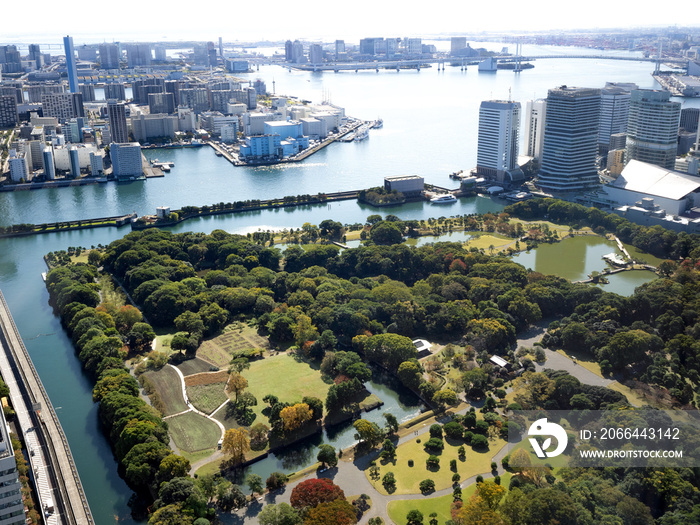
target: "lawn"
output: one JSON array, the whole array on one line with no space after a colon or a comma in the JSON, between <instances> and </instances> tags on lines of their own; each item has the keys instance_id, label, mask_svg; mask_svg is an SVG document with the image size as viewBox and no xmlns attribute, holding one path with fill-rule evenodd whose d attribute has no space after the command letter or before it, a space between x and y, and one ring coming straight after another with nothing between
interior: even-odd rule
<instances>
[{"instance_id":1,"label":"lawn","mask_svg":"<svg viewBox=\"0 0 700 525\"><path fill-rule=\"evenodd\" d=\"M514 245L516 239L495 233L489 234L476 235L466 242L467 247L474 247L488 251L490 246L494 246L495 250L498 251L506 249L510 245Z\"/></svg>"},{"instance_id":2,"label":"lawn","mask_svg":"<svg viewBox=\"0 0 700 525\"><path fill-rule=\"evenodd\" d=\"M451 519L451 515L452 493L447 495L435 498L424 497L415 499L389 501L387 508L389 516L394 523L402 525L406 522L406 516L410 510L416 509L423 513L426 522L431 512L437 512L438 525L442 525ZM476 483L474 483L463 489L462 496L464 502L469 500L476 490ZM511 477L511 473L506 473L501 476L501 486L508 487Z\"/></svg>"},{"instance_id":3,"label":"lawn","mask_svg":"<svg viewBox=\"0 0 700 525\"><path fill-rule=\"evenodd\" d=\"M184 376L194 375L199 373L211 371L212 365L207 362L195 357L194 359L189 359L184 361L177 365L177 368L181 371Z\"/></svg>"},{"instance_id":4,"label":"lawn","mask_svg":"<svg viewBox=\"0 0 700 525\"><path fill-rule=\"evenodd\" d=\"M216 448L218 442L221 438L221 433L220 428L216 424L203 416L194 412L189 412L170 418L166 420L168 425L170 435L178 448L188 453L192 453L209 449Z\"/></svg>"},{"instance_id":5,"label":"lawn","mask_svg":"<svg viewBox=\"0 0 700 525\"><path fill-rule=\"evenodd\" d=\"M459 460L457 451L460 445L456 440L444 441L445 447L441 453L431 452L439 458L440 464L438 470L427 470L426 461L430 454L424 450L424 443L430 438L426 433L401 445L397 449L395 462L389 462L377 461L380 467L379 478L375 480L369 476L369 468L364 472L372 484L381 494L388 494L381 482L382 477L389 471L394 473L396 480L396 489L392 494L420 494L419 483L425 479L431 479L435 481L436 491L450 487L452 483L452 477L455 472L450 469L450 460L457 459L457 471L463 480L478 474L485 474L490 472L492 459L506 443L503 439L498 438L490 442L488 450L477 451L464 444L466 451L465 460ZM414 466L410 467L408 463L409 458L414 461ZM416 442L420 439L421 443Z\"/></svg>"},{"instance_id":6,"label":"lawn","mask_svg":"<svg viewBox=\"0 0 700 525\"><path fill-rule=\"evenodd\" d=\"M292 403L300 402L304 396L313 396L325 401L330 385L322 380L320 371L316 368L303 361L297 361L293 356L286 354L280 354L275 356L250 362L250 369L243 371L243 375L248 381L248 391L257 397L258 405L252 408L257 415L256 422L261 420L267 424L267 418L262 414L262 410L267 406L262 400L267 394L274 394L281 401Z\"/></svg>"},{"instance_id":7,"label":"lawn","mask_svg":"<svg viewBox=\"0 0 700 525\"><path fill-rule=\"evenodd\" d=\"M224 382L201 385L187 386L187 394L190 401L195 408L207 414L210 414L223 403L229 399L224 390L225 384Z\"/></svg>"},{"instance_id":8,"label":"lawn","mask_svg":"<svg viewBox=\"0 0 700 525\"><path fill-rule=\"evenodd\" d=\"M152 383L162 402L165 410L164 416L176 414L187 409L182 392L182 386L180 378L176 371L167 365L157 371L146 372L144 376Z\"/></svg>"}]
</instances>

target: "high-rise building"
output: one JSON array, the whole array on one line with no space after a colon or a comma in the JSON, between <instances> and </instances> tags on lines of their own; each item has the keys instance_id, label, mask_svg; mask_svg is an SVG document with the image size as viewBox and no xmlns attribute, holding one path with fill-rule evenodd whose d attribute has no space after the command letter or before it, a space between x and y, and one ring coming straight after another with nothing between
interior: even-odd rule
<instances>
[{"instance_id":1,"label":"high-rise building","mask_svg":"<svg viewBox=\"0 0 700 525\"><path fill-rule=\"evenodd\" d=\"M43 158L44 172L44 176L46 180L54 180L56 175L55 166L54 161L53 150L50 146L46 146L43 150Z\"/></svg>"},{"instance_id":2,"label":"high-rise building","mask_svg":"<svg viewBox=\"0 0 700 525\"><path fill-rule=\"evenodd\" d=\"M43 65L43 56L40 50L40 45L36 44L30 44L28 48L28 59L34 62L36 69L40 69Z\"/></svg>"},{"instance_id":3,"label":"high-rise building","mask_svg":"<svg viewBox=\"0 0 700 525\"><path fill-rule=\"evenodd\" d=\"M128 137L128 130L126 116L126 109L125 104L117 102L116 100L109 100L107 106L108 117L112 141L116 143L125 143L129 142Z\"/></svg>"},{"instance_id":4,"label":"high-rise building","mask_svg":"<svg viewBox=\"0 0 700 525\"><path fill-rule=\"evenodd\" d=\"M285 61L289 62L293 61L293 44L291 40L287 40L285 43Z\"/></svg>"},{"instance_id":5,"label":"high-rise building","mask_svg":"<svg viewBox=\"0 0 700 525\"><path fill-rule=\"evenodd\" d=\"M451 41L450 54L455 56L460 51L467 47L467 41L466 37L451 37Z\"/></svg>"},{"instance_id":6,"label":"high-rise building","mask_svg":"<svg viewBox=\"0 0 700 525\"><path fill-rule=\"evenodd\" d=\"M140 177L143 173L142 157L140 143L112 143L110 146L110 156L112 163L114 176L118 178L123 178Z\"/></svg>"},{"instance_id":7,"label":"high-rise building","mask_svg":"<svg viewBox=\"0 0 700 525\"><path fill-rule=\"evenodd\" d=\"M340 55L345 53L346 52L345 41L343 40L336 40L335 43L335 58L338 59Z\"/></svg>"},{"instance_id":8,"label":"high-rise building","mask_svg":"<svg viewBox=\"0 0 700 525\"><path fill-rule=\"evenodd\" d=\"M596 162L598 133L600 114L600 89L562 86L548 91L546 102L545 131L540 169L538 177L540 187L553 191L574 191L592 188L599 184Z\"/></svg>"},{"instance_id":9,"label":"high-rise building","mask_svg":"<svg viewBox=\"0 0 700 525\"><path fill-rule=\"evenodd\" d=\"M79 152L77 146L72 146L69 151L70 167L70 174L72 178L78 178L80 175L80 165Z\"/></svg>"},{"instance_id":10,"label":"high-rise building","mask_svg":"<svg viewBox=\"0 0 700 525\"><path fill-rule=\"evenodd\" d=\"M527 139L526 146L526 150L525 154L539 161L541 159L544 137L544 126L546 111L546 99L538 99L536 100L531 100L526 103L524 130Z\"/></svg>"},{"instance_id":11,"label":"high-rise building","mask_svg":"<svg viewBox=\"0 0 700 525\"><path fill-rule=\"evenodd\" d=\"M102 175L104 167L103 164L103 159L101 155L95 152L90 152L90 172L91 176L96 177Z\"/></svg>"},{"instance_id":12,"label":"high-rise building","mask_svg":"<svg viewBox=\"0 0 700 525\"><path fill-rule=\"evenodd\" d=\"M323 62L323 52L321 44L311 44L309 48L309 62L313 64L317 64Z\"/></svg>"},{"instance_id":13,"label":"high-rise building","mask_svg":"<svg viewBox=\"0 0 700 525\"><path fill-rule=\"evenodd\" d=\"M601 92L600 128L599 129L598 146L599 154L605 155L610 148L610 138L612 134L626 133L629 108L630 94L632 89L637 89L636 84L625 84L607 83Z\"/></svg>"},{"instance_id":14,"label":"high-rise building","mask_svg":"<svg viewBox=\"0 0 700 525\"><path fill-rule=\"evenodd\" d=\"M126 88L124 83L109 83L104 85L104 90L105 100L113 99L123 101L126 99Z\"/></svg>"},{"instance_id":15,"label":"high-rise building","mask_svg":"<svg viewBox=\"0 0 700 525\"><path fill-rule=\"evenodd\" d=\"M149 112L152 114L160 113L171 114L175 112L175 101L173 93L149 93L148 98Z\"/></svg>"},{"instance_id":16,"label":"high-rise building","mask_svg":"<svg viewBox=\"0 0 700 525\"><path fill-rule=\"evenodd\" d=\"M83 97L83 102L95 102L95 86L92 84L79 84L79 90Z\"/></svg>"},{"instance_id":17,"label":"high-rise building","mask_svg":"<svg viewBox=\"0 0 700 525\"><path fill-rule=\"evenodd\" d=\"M21 491L21 484L11 438L9 434L8 427L4 414L0 414L0 472L2 472L2 489L0 493L0 516L3 524L12 525L24 524L26 519Z\"/></svg>"},{"instance_id":18,"label":"high-rise building","mask_svg":"<svg viewBox=\"0 0 700 525\"><path fill-rule=\"evenodd\" d=\"M156 44L154 47L154 62L167 62L167 50L164 45Z\"/></svg>"},{"instance_id":19,"label":"high-rise building","mask_svg":"<svg viewBox=\"0 0 700 525\"><path fill-rule=\"evenodd\" d=\"M189 88L185 89L180 89L179 96L180 94L180 105L192 109L196 114L206 111L210 108L209 101L208 92L206 88Z\"/></svg>"},{"instance_id":20,"label":"high-rise building","mask_svg":"<svg viewBox=\"0 0 700 525\"><path fill-rule=\"evenodd\" d=\"M634 90L631 94L627 133L625 161L625 166L632 160L636 160L657 165L669 170L674 170L675 162L681 103L670 101L670 92L658 90Z\"/></svg>"},{"instance_id":21,"label":"high-rise building","mask_svg":"<svg viewBox=\"0 0 700 525\"><path fill-rule=\"evenodd\" d=\"M7 128L16 126L18 122L18 115L17 102L15 96L11 95L0 95L0 128Z\"/></svg>"},{"instance_id":22,"label":"high-rise building","mask_svg":"<svg viewBox=\"0 0 700 525\"><path fill-rule=\"evenodd\" d=\"M9 163L10 173L10 177L13 182L19 182L23 180L26 182L30 180L28 153L18 152L15 150L10 150Z\"/></svg>"},{"instance_id":23,"label":"high-rise building","mask_svg":"<svg viewBox=\"0 0 700 525\"><path fill-rule=\"evenodd\" d=\"M98 49L99 53L100 69L119 69L119 46L114 43L104 43L99 45Z\"/></svg>"},{"instance_id":24,"label":"high-rise building","mask_svg":"<svg viewBox=\"0 0 700 525\"><path fill-rule=\"evenodd\" d=\"M79 88L78 81L76 60L72 37L67 36L63 38L66 60L66 65L69 83L69 89L70 93L79 93Z\"/></svg>"},{"instance_id":25,"label":"high-rise building","mask_svg":"<svg viewBox=\"0 0 700 525\"><path fill-rule=\"evenodd\" d=\"M518 163L520 118L521 107L519 102L503 101L483 101L480 106L479 113L479 124L477 162L477 175L502 182L511 180L510 174L519 169Z\"/></svg>"},{"instance_id":26,"label":"high-rise building","mask_svg":"<svg viewBox=\"0 0 700 525\"><path fill-rule=\"evenodd\" d=\"M150 66L152 61L152 57L151 44L132 44L127 47L127 62L129 68L144 66Z\"/></svg>"},{"instance_id":27,"label":"high-rise building","mask_svg":"<svg viewBox=\"0 0 700 525\"><path fill-rule=\"evenodd\" d=\"M42 95L41 101L43 110L43 115L49 117L56 117L61 123L71 119L84 116L84 110L81 93L50 93Z\"/></svg>"},{"instance_id":28,"label":"high-rise building","mask_svg":"<svg viewBox=\"0 0 700 525\"><path fill-rule=\"evenodd\" d=\"M700 108L685 108L681 110L680 123L680 128L681 128L689 132L697 132L700 118Z\"/></svg>"},{"instance_id":29,"label":"high-rise building","mask_svg":"<svg viewBox=\"0 0 700 525\"><path fill-rule=\"evenodd\" d=\"M6 73L14 73L21 72L22 70L21 58L20 53L15 45L7 45L3 46L0 46L0 70Z\"/></svg>"}]
</instances>

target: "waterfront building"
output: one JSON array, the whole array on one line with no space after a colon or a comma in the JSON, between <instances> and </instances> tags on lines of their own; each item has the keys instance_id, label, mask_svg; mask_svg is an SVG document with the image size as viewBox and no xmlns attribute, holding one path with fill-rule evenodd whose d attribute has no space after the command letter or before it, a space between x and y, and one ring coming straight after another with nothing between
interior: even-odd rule
<instances>
[{"instance_id":1,"label":"waterfront building","mask_svg":"<svg viewBox=\"0 0 700 525\"><path fill-rule=\"evenodd\" d=\"M284 140L291 138L295 139L303 137L303 126L301 122L297 121L268 121L264 123L263 135L273 135L277 134Z\"/></svg>"},{"instance_id":2,"label":"waterfront building","mask_svg":"<svg viewBox=\"0 0 700 525\"><path fill-rule=\"evenodd\" d=\"M57 118L59 122L64 122L73 118L84 116L84 111L81 93L51 93L42 95L41 102L44 116L53 117Z\"/></svg>"},{"instance_id":3,"label":"waterfront building","mask_svg":"<svg viewBox=\"0 0 700 525\"><path fill-rule=\"evenodd\" d=\"M546 99L529 100L526 105L524 128L527 138L525 155L533 158L538 161L541 159L544 137L544 126L546 111Z\"/></svg>"},{"instance_id":4,"label":"waterfront building","mask_svg":"<svg viewBox=\"0 0 700 525\"><path fill-rule=\"evenodd\" d=\"M302 118L298 120L302 123L303 131L303 135L315 140L320 140L324 139L327 135L327 127L325 121L314 118Z\"/></svg>"},{"instance_id":5,"label":"waterfront building","mask_svg":"<svg viewBox=\"0 0 700 525\"><path fill-rule=\"evenodd\" d=\"M631 94L627 133L625 163L636 160L657 165L672 171L675 163L681 103L670 101L670 93L662 90L634 90Z\"/></svg>"},{"instance_id":6,"label":"waterfront building","mask_svg":"<svg viewBox=\"0 0 700 525\"><path fill-rule=\"evenodd\" d=\"M493 100L495 101L482 101L479 111L478 146L476 172L478 176L501 182L510 182L523 177L518 165L520 116L521 107L519 102L503 101Z\"/></svg>"},{"instance_id":7,"label":"waterfront building","mask_svg":"<svg viewBox=\"0 0 700 525\"><path fill-rule=\"evenodd\" d=\"M49 146L45 146L43 150L43 154L44 176L46 180L54 180L56 176L56 173L54 160L53 149Z\"/></svg>"},{"instance_id":8,"label":"waterfront building","mask_svg":"<svg viewBox=\"0 0 700 525\"><path fill-rule=\"evenodd\" d=\"M225 61L226 68L228 72L235 73L243 73L247 72L250 68L248 60L226 58Z\"/></svg>"},{"instance_id":9,"label":"waterfront building","mask_svg":"<svg viewBox=\"0 0 700 525\"><path fill-rule=\"evenodd\" d=\"M408 38L405 42L406 53L411 56L417 56L422 54L422 42L421 38ZM389 50L387 50L387 54L389 54Z\"/></svg>"},{"instance_id":10,"label":"waterfront building","mask_svg":"<svg viewBox=\"0 0 700 525\"><path fill-rule=\"evenodd\" d=\"M231 125L238 127L239 121L239 116L228 116L218 112L211 111L200 114L200 127L215 135L220 135L222 126Z\"/></svg>"},{"instance_id":11,"label":"waterfront building","mask_svg":"<svg viewBox=\"0 0 700 525\"><path fill-rule=\"evenodd\" d=\"M336 40L335 43L335 59L338 60L340 56L345 54L346 52L346 48L344 40Z\"/></svg>"},{"instance_id":12,"label":"waterfront building","mask_svg":"<svg viewBox=\"0 0 700 525\"><path fill-rule=\"evenodd\" d=\"M95 177L102 176L104 168L102 155L101 155L96 152L90 152L90 172L91 176Z\"/></svg>"},{"instance_id":13,"label":"waterfront building","mask_svg":"<svg viewBox=\"0 0 700 525\"><path fill-rule=\"evenodd\" d=\"M400 176L384 177L384 187L386 191L397 191L402 193L407 196L419 196L424 189L424 178L416 175L404 175Z\"/></svg>"},{"instance_id":14,"label":"waterfront building","mask_svg":"<svg viewBox=\"0 0 700 525\"><path fill-rule=\"evenodd\" d=\"M168 93L160 92L158 93L149 93L148 98L149 112L152 114L162 113L171 114L175 112L175 99L173 93Z\"/></svg>"},{"instance_id":15,"label":"waterfront building","mask_svg":"<svg viewBox=\"0 0 700 525\"><path fill-rule=\"evenodd\" d=\"M118 178L137 178L142 176L143 172L143 164L140 144L136 142L132 143L112 143L110 146L110 156L112 163L114 176Z\"/></svg>"},{"instance_id":16,"label":"waterfront building","mask_svg":"<svg viewBox=\"0 0 700 525\"><path fill-rule=\"evenodd\" d=\"M309 62L312 64L318 64L323 62L323 50L321 44L311 44L309 48Z\"/></svg>"},{"instance_id":17,"label":"waterfront building","mask_svg":"<svg viewBox=\"0 0 700 525\"><path fill-rule=\"evenodd\" d=\"M132 131L134 140L141 142L147 142L155 138L164 138L175 139L176 132L180 130L178 124L178 117L162 113L156 113L147 115L141 114L130 118Z\"/></svg>"},{"instance_id":18,"label":"waterfront building","mask_svg":"<svg viewBox=\"0 0 700 525\"><path fill-rule=\"evenodd\" d=\"M71 172L72 168L71 151L77 151L77 163L80 170L90 170L90 153L97 152L97 148L95 144L78 144L60 145L56 144L53 149L54 166L57 171Z\"/></svg>"},{"instance_id":19,"label":"waterfront building","mask_svg":"<svg viewBox=\"0 0 700 525\"><path fill-rule=\"evenodd\" d=\"M607 83L601 92L601 105L598 144L598 150L600 155L605 155L610 148L610 137L614 134L625 133L627 129L627 125L631 90L637 88L636 84L625 84Z\"/></svg>"},{"instance_id":20,"label":"waterfront building","mask_svg":"<svg viewBox=\"0 0 700 525\"><path fill-rule=\"evenodd\" d=\"M16 126L18 123L18 117L17 102L14 96L10 95L0 95L0 128L8 128Z\"/></svg>"},{"instance_id":21,"label":"waterfront building","mask_svg":"<svg viewBox=\"0 0 700 525\"><path fill-rule=\"evenodd\" d=\"M125 104L114 100L109 100L107 106L107 111L112 141L118 143L126 143L129 141L128 134L128 129L127 125Z\"/></svg>"},{"instance_id":22,"label":"waterfront building","mask_svg":"<svg viewBox=\"0 0 700 525\"><path fill-rule=\"evenodd\" d=\"M598 130L600 115L600 89L562 86L548 91L544 138L540 171L538 175L538 185L546 190L557 191L576 191L589 189L597 186L599 182L596 164Z\"/></svg>"},{"instance_id":23,"label":"waterfront building","mask_svg":"<svg viewBox=\"0 0 700 525\"><path fill-rule=\"evenodd\" d=\"M303 45L299 40L295 40L292 44L292 56L291 61L297 64L306 62L306 58L304 54L304 49Z\"/></svg>"},{"instance_id":24,"label":"waterfront building","mask_svg":"<svg viewBox=\"0 0 700 525\"><path fill-rule=\"evenodd\" d=\"M73 178L78 178L80 175L80 169L79 154L77 146L72 146L69 151L70 167L70 176Z\"/></svg>"},{"instance_id":25,"label":"waterfront building","mask_svg":"<svg viewBox=\"0 0 700 525\"><path fill-rule=\"evenodd\" d=\"M69 89L70 93L77 93L79 92L76 60L72 37L68 36L63 37L66 60L66 65L69 83Z\"/></svg>"},{"instance_id":26,"label":"waterfront building","mask_svg":"<svg viewBox=\"0 0 700 525\"><path fill-rule=\"evenodd\" d=\"M265 127L264 126L265 122L282 121L286 121L285 115L281 112L277 112L261 113L255 112L253 113L246 113L242 115L243 127L243 131L246 136L252 136L264 134Z\"/></svg>"},{"instance_id":27,"label":"waterfront building","mask_svg":"<svg viewBox=\"0 0 700 525\"><path fill-rule=\"evenodd\" d=\"M126 87L124 83L109 83L104 85L104 92L105 100L113 99L115 100L122 101L126 100Z\"/></svg>"},{"instance_id":28,"label":"waterfront building","mask_svg":"<svg viewBox=\"0 0 700 525\"><path fill-rule=\"evenodd\" d=\"M220 131L220 138L223 143L229 144L237 142L238 138L238 123L237 122L233 123L227 124L221 126Z\"/></svg>"},{"instance_id":29,"label":"waterfront building","mask_svg":"<svg viewBox=\"0 0 700 525\"><path fill-rule=\"evenodd\" d=\"M258 135L245 138L245 142L240 147L240 157L245 160L250 160L254 159L263 160L271 160L279 158L281 154L279 150L281 141L279 135Z\"/></svg>"},{"instance_id":30,"label":"waterfront building","mask_svg":"<svg viewBox=\"0 0 700 525\"><path fill-rule=\"evenodd\" d=\"M450 44L450 55L458 55L460 51L464 50L467 46L467 41L466 37L451 37Z\"/></svg>"},{"instance_id":31,"label":"waterfront building","mask_svg":"<svg viewBox=\"0 0 700 525\"><path fill-rule=\"evenodd\" d=\"M293 60L293 44L291 40L287 40L285 43L285 61L288 62L292 62Z\"/></svg>"},{"instance_id":32,"label":"waterfront building","mask_svg":"<svg viewBox=\"0 0 700 525\"><path fill-rule=\"evenodd\" d=\"M98 49L99 53L100 69L119 69L119 45L112 43L104 43L99 45ZM109 97L113 99L118 97Z\"/></svg>"},{"instance_id":33,"label":"waterfront building","mask_svg":"<svg viewBox=\"0 0 700 525\"><path fill-rule=\"evenodd\" d=\"M10 177L13 182L19 182L23 180L27 182L31 180L30 175L28 157L27 159L28 153L11 149L10 152L9 159Z\"/></svg>"},{"instance_id":34,"label":"waterfront building","mask_svg":"<svg viewBox=\"0 0 700 525\"><path fill-rule=\"evenodd\" d=\"M196 116L194 112L189 108L179 107L177 111L178 126L178 130L182 132L194 132L196 125Z\"/></svg>"}]
</instances>

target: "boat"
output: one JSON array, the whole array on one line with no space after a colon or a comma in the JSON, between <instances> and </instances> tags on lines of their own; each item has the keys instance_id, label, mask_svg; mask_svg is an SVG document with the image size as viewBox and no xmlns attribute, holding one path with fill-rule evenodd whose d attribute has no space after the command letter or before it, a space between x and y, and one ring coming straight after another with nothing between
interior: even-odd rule
<instances>
[{"instance_id":1,"label":"boat","mask_svg":"<svg viewBox=\"0 0 700 525\"><path fill-rule=\"evenodd\" d=\"M375 129L381 129L383 126L383 120L380 118L379 118L374 122L373 127Z\"/></svg>"},{"instance_id":2,"label":"boat","mask_svg":"<svg viewBox=\"0 0 700 525\"><path fill-rule=\"evenodd\" d=\"M356 141L360 141L366 139L369 135L369 127L366 125L362 125L356 130L354 140Z\"/></svg>"},{"instance_id":3,"label":"boat","mask_svg":"<svg viewBox=\"0 0 700 525\"><path fill-rule=\"evenodd\" d=\"M452 203L457 201L457 198L452 194L443 194L439 195L436 195L429 200L433 204L447 204Z\"/></svg>"}]
</instances>

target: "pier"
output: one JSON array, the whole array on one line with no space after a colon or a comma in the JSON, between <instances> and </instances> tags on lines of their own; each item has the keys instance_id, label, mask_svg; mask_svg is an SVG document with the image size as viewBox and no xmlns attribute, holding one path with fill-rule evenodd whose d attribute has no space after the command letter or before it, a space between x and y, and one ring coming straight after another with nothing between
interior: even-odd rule
<instances>
[{"instance_id":1,"label":"pier","mask_svg":"<svg viewBox=\"0 0 700 525\"><path fill-rule=\"evenodd\" d=\"M15 325L4 297L0 291L0 338L2 345L0 356L0 371L9 389L13 407L16 413L18 430L22 433L27 447L31 476L35 483L39 509L47 525L93 525L94 521L65 435L59 421Z\"/></svg>"}]
</instances>

